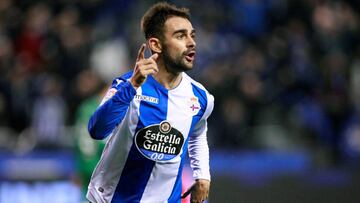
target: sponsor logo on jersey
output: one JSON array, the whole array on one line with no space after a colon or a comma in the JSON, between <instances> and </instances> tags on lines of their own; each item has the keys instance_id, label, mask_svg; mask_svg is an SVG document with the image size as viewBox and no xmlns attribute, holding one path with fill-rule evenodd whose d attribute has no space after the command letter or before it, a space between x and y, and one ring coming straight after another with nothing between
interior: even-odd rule
<instances>
[{"instance_id":1,"label":"sponsor logo on jersey","mask_svg":"<svg viewBox=\"0 0 360 203\"><path fill-rule=\"evenodd\" d=\"M195 97L191 97L188 102L188 107L192 115L195 115L200 111L201 107L197 97L193 96Z\"/></svg>"},{"instance_id":2,"label":"sponsor logo on jersey","mask_svg":"<svg viewBox=\"0 0 360 203\"><path fill-rule=\"evenodd\" d=\"M144 101L157 104L159 103L158 98L153 97L144 95L136 95L133 97L137 100Z\"/></svg>"},{"instance_id":3,"label":"sponsor logo on jersey","mask_svg":"<svg viewBox=\"0 0 360 203\"><path fill-rule=\"evenodd\" d=\"M137 148L140 152L143 155L147 158L151 160L159 162L163 162L171 160L178 156L180 153L184 143L184 138L181 132L175 128L171 126L171 125L168 121L164 121L159 124L151 125L144 128L138 131L135 136L135 143Z\"/></svg>"}]
</instances>

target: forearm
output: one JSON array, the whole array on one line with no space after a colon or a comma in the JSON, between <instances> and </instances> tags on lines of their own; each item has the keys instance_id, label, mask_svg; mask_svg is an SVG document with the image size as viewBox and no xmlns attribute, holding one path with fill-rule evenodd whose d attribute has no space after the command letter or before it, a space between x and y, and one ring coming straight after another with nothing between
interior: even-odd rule
<instances>
[{"instance_id":1,"label":"forearm","mask_svg":"<svg viewBox=\"0 0 360 203\"><path fill-rule=\"evenodd\" d=\"M206 137L206 133L199 136L189 140L189 150L190 164L193 170L193 175L194 179L202 179L209 180L211 179L210 175L209 162L209 150L207 141Z\"/></svg>"}]
</instances>

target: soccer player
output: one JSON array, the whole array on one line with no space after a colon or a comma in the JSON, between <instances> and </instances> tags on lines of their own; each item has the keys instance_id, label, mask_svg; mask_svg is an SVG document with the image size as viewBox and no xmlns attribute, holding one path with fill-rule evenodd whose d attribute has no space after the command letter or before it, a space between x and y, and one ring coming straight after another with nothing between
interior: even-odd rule
<instances>
[{"instance_id":1,"label":"soccer player","mask_svg":"<svg viewBox=\"0 0 360 203\"><path fill-rule=\"evenodd\" d=\"M192 69L196 52L195 31L190 21L188 9L162 2L154 5L143 15L141 26L147 42L140 47L134 70L115 79L107 94L100 105L90 119L88 126L89 134L95 139L103 139L109 136L101 158L94 171L88 189L87 196L88 200L94 203L116 202L173 203L181 202L181 198L191 194L191 202L202 202L207 199L210 185L209 158L209 151L207 141L207 119L213 110L214 98L202 85L192 79L184 72ZM182 195L181 175L187 150L189 155L195 183ZM147 46L152 54L148 59L143 55Z\"/></svg>"}]
</instances>

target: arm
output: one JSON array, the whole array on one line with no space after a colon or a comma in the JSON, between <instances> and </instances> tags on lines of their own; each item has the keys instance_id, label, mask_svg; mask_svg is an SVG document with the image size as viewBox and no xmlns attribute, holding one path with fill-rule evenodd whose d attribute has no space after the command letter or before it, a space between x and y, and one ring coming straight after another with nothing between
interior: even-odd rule
<instances>
[{"instance_id":1,"label":"arm","mask_svg":"<svg viewBox=\"0 0 360 203\"><path fill-rule=\"evenodd\" d=\"M190 165L193 171L193 176L196 181L193 185L188 191L184 193L183 197L185 197L191 193L191 202L201 202L207 199L209 191L210 186L210 182L211 176L210 178L209 159L209 150L207 140L207 119L210 115L213 109L214 103L214 99L212 95L208 95L208 104L205 112L201 120L197 124L194 129L193 132L189 138L189 151Z\"/></svg>"},{"instance_id":2,"label":"arm","mask_svg":"<svg viewBox=\"0 0 360 203\"><path fill-rule=\"evenodd\" d=\"M97 139L103 139L107 137L117 125L121 122L124 117L133 98L136 93L136 91L129 81L122 79L116 79L106 95L103 100L101 105L97 109L91 117L88 124L88 130L92 138Z\"/></svg>"},{"instance_id":3,"label":"arm","mask_svg":"<svg viewBox=\"0 0 360 203\"><path fill-rule=\"evenodd\" d=\"M182 196L184 199L187 195L191 194L190 202L193 203L201 202L205 201L208 197L210 186L210 182L209 157L209 150L207 142L206 134L207 130L207 124L206 120L201 120L196 127L195 131L200 133L196 136L191 136L189 139L189 149L190 165L193 171L193 175L195 182Z\"/></svg>"}]
</instances>

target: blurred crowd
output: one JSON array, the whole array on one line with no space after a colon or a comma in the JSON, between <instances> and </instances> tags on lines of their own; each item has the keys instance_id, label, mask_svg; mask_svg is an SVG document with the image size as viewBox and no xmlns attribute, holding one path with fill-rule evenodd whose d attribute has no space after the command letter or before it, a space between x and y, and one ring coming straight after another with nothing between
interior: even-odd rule
<instances>
[{"instance_id":1,"label":"blurred crowd","mask_svg":"<svg viewBox=\"0 0 360 203\"><path fill-rule=\"evenodd\" d=\"M360 3L356 1L314 0L231 0L220 1L212 0L190 1L172 0L174 4L190 7L194 26L197 31L197 55L195 69L188 74L204 84L215 97L215 110L209 121L209 143L212 148L233 149L310 150L320 161L337 164L360 157ZM138 49L144 40L140 28L140 20L143 13L154 1L126 0L0 0L0 148L4 149L41 147L52 148L77 145L84 155L99 151L98 146L87 140L86 126L88 118L96 107L104 92L113 78L131 69Z\"/></svg>"}]
</instances>

